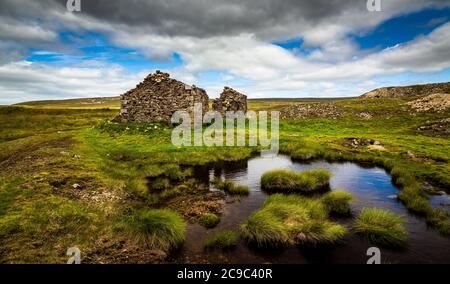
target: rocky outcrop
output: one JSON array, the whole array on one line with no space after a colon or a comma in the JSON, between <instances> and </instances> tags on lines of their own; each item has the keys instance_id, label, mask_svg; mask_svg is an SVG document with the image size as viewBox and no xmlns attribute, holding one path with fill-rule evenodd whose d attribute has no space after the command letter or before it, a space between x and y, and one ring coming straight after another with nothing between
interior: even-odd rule
<instances>
[{"instance_id":1,"label":"rocky outcrop","mask_svg":"<svg viewBox=\"0 0 450 284\"><path fill-rule=\"evenodd\" d=\"M180 110L184 110L192 113L194 108L194 103L201 103L202 109L204 113L208 111L208 96L205 90L192 86L186 84L171 78L167 73L158 71L146 77L144 81L139 84L133 89L121 95L121 110L119 115L113 120L119 122L141 122L156 121L170 123L171 118L173 113Z\"/></svg>"},{"instance_id":2,"label":"rocky outcrop","mask_svg":"<svg viewBox=\"0 0 450 284\"><path fill-rule=\"evenodd\" d=\"M329 118L336 119L341 116L341 110L333 103L298 103L293 105L281 109L281 118L286 119L301 119L314 117L317 118Z\"/></svg>"},{"instance_id":3,"label":"rocky outcrop","mask_svg":"<svg viewBox=\"0 0 450 284\"><path fill-rule=\"evenodd\" d=\"M446 118L437 121L429 122L426 124L421 126L416 130L419 131L419 132L433 136L442 136L449 137L450 135L450 118Z\"/></svg>"},{"instance_id":4,"label":"rocky outcrop","mask_svg":"<svg viewBox=\"0 0 450 284\"><path fill-rule=\"evenodd\" d=\"M369 146L373 145L376 146L381 146L381 142L368 138L344 138L344 145L350 147L355 148Z\"/></svg>"},{"instance_id":5,"label":"rocky outcrop","mask_svg":"<svg viewBox=\"0 0 450 284\"><path fill-rule=\"evenodd\" d=\"M450 82L445 83L438 83L432 84L416 85L401 87L388 87L376 89L364 94L360 97L365 98L398 98L403 97L423 95L424 96L439 93L450 93Z\"/></svg>"},{"instance_id":6,"label":"rocky outcrop","mask_svg":"<svg viewBox=\"0 0 450 284\"><path fill-rule=\"evenodd\" d=\"M368 120L372 119L373 117L373 115L371 113L367 112L359 112L361 113L357 113L356 116L361 119Z\"/></svg>"},{"instance_id":7,"label":"rocky outcrop","mask_svg":"<svg viewBox=\"0 0 450 284\"><path fill-rule=\"evenodd\" d=\"M214 101L212 106L214 110L219 112L223 115L225 115L227 111L231 111L236 112L238 111L247 112L247 96L229 87L225 87L219 98Z\"/></svg>"},{"instance_id":8,"label":"rocky outcrop","mask_svg":"<svg viewBox=\"0 0 450 284\"><path fill-rule=\"evenodd\" d=\"M443 112L449 109L450 109L450 94L433 94L428 96L406 103L406 104L416 111L419 112L433 111L436 112Z\"/></svg>"}]
</instances>

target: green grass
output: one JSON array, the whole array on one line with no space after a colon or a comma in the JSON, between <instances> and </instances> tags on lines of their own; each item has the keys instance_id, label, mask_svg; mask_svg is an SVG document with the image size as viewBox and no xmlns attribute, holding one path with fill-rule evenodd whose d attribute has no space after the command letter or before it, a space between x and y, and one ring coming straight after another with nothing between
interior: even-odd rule
<instances>
[{"instance_id":1,"label":"green grass","mask_svg":"<svg viewBox=\"0 0 450 284\"><path fill-rule=\"evenodd\" d=\"M392 175L396 184L402 187L402 191L398 194L398 199L402 201L406 208L414 213L424 216L428 224L438 229L441 234L448 236L450 236L450 212L442 209L433 208L428 201L428 195L421 188L419 182L409 173L395 167L391 172Z\"/></svg>"},{"instance_id":2,"label":"green grass","mask_svg":"<svg viewBox=\"0 0 450 284\"><path fill-rule=\"evenodd\" d=\"M104 229L109 223L105 216L98 208L60 196L52 195L49 189L42 188L38 193L26 186L25 180L15 180L9 182L3 179L0 183L0 229L1 263L63 263L66 259L64 253L67 248L77 246L87 255L90 251L91 245L102 235L107 233Z\"/></svg>"},{"instance_id":3,"label":"green grass","mask_svg":"<svg viewBox=\"0 0 450 284\"><path fill-rule=\"evenodd\" d=\"M440 209L433 209L429 211L428 211L426 216L426 220L428 224L438 229L441 234L445 236L450 236L450 213L448 210Z\"/></svg>"},{"instance_id":4,"label":"green grass","mask_svg":"<svg viewBox=\"0 0 450 284\"><path fill-rule=\"evenodd\" d=\"M221 179L216 178L213 182L213 183L218 189L222 190L231 195L248 195L250 192L249 187L245 185L241 185L229 180L222 181Z\"/></svg>"},{"instance_id":5,"label":"green grass","mask_svg":"<svg viewBox=\"0 0 450 284\"><path fill-rule=\"evenodd\" d=\"M323 201L329 212L333 214L343 215L347 215L351 214L351 210L350 201L354 200L353 195L349 193L344 191L333 191L328 193L323 196Z\"/></svg>"},{"instance_id":6,"label":"green grass","mask_svg":"<svg viewBox=\"0 0 450 284\"><path fill-rule=\"evenodd\" d=\"M203 226L207 228L212 228L216 226L220 221L220 217L215 214L210 213L206 213L199 218L198 223Z\"/></svg>"},{"instance_id":7,"label":"green grass","mask_svg":"<svg viewBox=\"0 0 450 284\"><path fill-rule=\"evenodd\" d=\"M126 220L126 228L129 233L139 241L145 243L149 249L161 249L167 251L181 245L185 238L185 232L186 226L184 221L180 215L170 210L164 209L154 209L150 210L141 210L136 212Z\"/></svg>"},{"instance_id":8,"label":"green grass","mask_svg":"<svg viewBox=\"0 0 450 284\"><path fill-rule=\"evenodd\" d=\"M170 181L166 178L160 178L155 180L150 183L150 188L152 192L160 192L170 187Z\"/></svg>"},{"instance_id":9,"label":"green grass","mask_svg":"<svg viewBox=\"0 0 450 284\"><path fill-rule=\"evenodd\" d=\"M402 247L406 245L408 235L404 225L403 219L399 216L391 212L374 208L364 208L354 223L354 228L355 232L363 236L375 245L380 245L392 247Z\"/></svg>"},{"instance_id":10,"label":"green grass","mask_svg":"<svg viewBox=\"0 0 450 284\"><path fill-rule=\"evenodd\" d=\"M345 236L347 230L342 226L329 220L327 211L323 203L319 200L293 195L288 195L274 194L267 199L263 207L252 214L241 226L241 234L249 243L254 244L260 247L271 247L297 245L308 245L331 244L338 242Z\"/></svg>"},{"instance_id":11,"label":"green grass","mask_svg":"<svg viewBox=\"0 0 450 284\"><path fill-rule=\"evenodd\" d=\"M213 233L206 238L204 242L204 245L205 249L226 249L234 247L236 245L238 238L238 234L232 231L228 230L222 230Z\"/></svg>"},{"instance_id":12,"label":"green grass","mask_svg":"<svg viewBox=\"0 0 450 284\"><path fill-rule=\"evenodd\" d=\"M89 127L101 120L113 118L116 112L106 109L92 110L88 109L72 110L63 109L59 110L47 109L40 109L17 107L2 107L0 110L0 121L2 126L0 129L0 142L5 142L37 135L56 133L61 130L65 132Z\"/></svg>"},{"instance_id":13,"label":"green grass","mask_svg":"<svg viewBox=\"0 0 450 284\"><path fill-rule=\"evenodd\" d=\"M298 173L291 170L276 170L264 173L261 179L261 185L264 190L272 192L297 193L309 193L323 190L329 188L329 181L332 173L325 169L316 169L314 170L310 170Z\"/></svg>"},{"instance_id":14,"label":"green grass","mask_svg":"<svg viewBox=\"0 0 450 284\"><path fill-rule=\"evenodd\" d=\"M105 122L117 115L117 109L106 109L117 106L118 101L113 99L100 102L93 100L41 102L29 104L25 107L0 107L0 221L3 225L4 233L0 239L0 262L62 263L66 259L64 253L66 246L75 244L79 245L83 252L96 251L96 241L101 234L112 240L120 239L120 234L110 229L123 221L121 217L142 208L164 208L170 204L170 208L178 210L181 195L194 197L196 201L205 197L205 191L196 189L195 183L191 182L193 167L221 161L236 161L251 157L258 147L175 147L170 142L171 129L165 125L151 123L137 124L117 124ZM401 106L407 99L344 99L325 101L334 103L342 112L340 119L314 118L280 121L280 150L294 159L304 160L321 159L329 161L347 161L379 166L391 173L395 182L401 189L399 198L406 207L444 235L450 235L449 211L432 208L424 188L425 183L440 188L450 188L450 137L439 137L417 131L419 126L448 117L450 112L411 114ZM321 100L249 100L249 110L276 110L294 103L320 102ZM375 139L381 142L386 151L372 150L365 146L356 148L350 147L344 142L350 137ZM170 186L159 193L153 193L146 183L148 176L169 180ZM82 194L93 195L93 199L81 199L68 193L71 184L82 182ZM52 211L57 214L50 225L27 225L26 220L40 220L41 216L52 216ZM80 212L85 212L89 218L79 223L66 216L65 212L72 212L75 217ZM97 205L95 192L105 192L114 196ZM367 120L358 118L356 114L363 111L373 114L373 119ZM19 221L16 232L10 221L15 218ZM414 158L410 157L407 152L414 153ZM44 212L31 208L43 208ZM47 202L52 206L42 207Z\"/></svg>"},{"instance_id":15,"label":"green grass","mask_svg":"<svg viewBox=\"0 0 450 284\"><path fill-rule=\"evenodd\" d=\"M16 104L19 106L36 107L44 107L54 109L96 109L107 108L120 109L120 97L104 97L100 98L93 98L77 99L57 100L53 100L35 101Z\"/></svg>"}]
</instances>

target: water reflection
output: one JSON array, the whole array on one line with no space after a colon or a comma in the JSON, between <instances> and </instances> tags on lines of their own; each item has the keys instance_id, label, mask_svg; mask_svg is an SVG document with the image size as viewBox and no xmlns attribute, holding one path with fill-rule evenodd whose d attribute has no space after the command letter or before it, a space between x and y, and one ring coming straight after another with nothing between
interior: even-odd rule
<instances>
[{"instance_id":1,"label":"water reflection","mask_svg":"<svg viewBox=\"0 0 450 284\"><path fill-rule=\"evenodd\" d=\"M226 204L219 226L212 230L207 230L198 225L189 225L185 243L181 251L174 255L174 261L202 263L317 263L366 263L366 251L371 245L357 236L349 234L344 245L331 248L290 248L279 250L257 250L249 247L241 240L236 248L231 251L203 251L202 240L213 231L224 229L239 230L239 225L253 212L261 207L267 195L260 189L260 178L265 172L276 169L290 169L298 171L320 168L329 169L333 174L330 184L332 190L344 190L353 194L357 198L352 204L352 210L356 213L363 207L375 207L390 210L405 217L406 226L410 236L408 248L403 251L382 249L382 256L385 261L404 263L450 263L450 240L441 236L434 230L427 227L423 219L410 214L407 210L394 196L399 192L384 169L374 167L370 168L347 162L343 163L314 162L305 164L294 162L288 156L264 154L260 156L240 163L221 163L197 169L196 175L206 181L219 176L250 186L250 196L242 198L240 202ZM336 220L347 226L351 225L352 218L345 218ZM434 203L444 202L435 196Z\"/></svg>"}]
</instances>

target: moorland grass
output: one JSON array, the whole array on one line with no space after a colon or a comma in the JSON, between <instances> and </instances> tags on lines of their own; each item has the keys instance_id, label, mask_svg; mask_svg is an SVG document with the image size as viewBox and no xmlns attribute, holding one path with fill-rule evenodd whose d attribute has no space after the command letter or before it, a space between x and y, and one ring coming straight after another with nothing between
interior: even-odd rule
<instances>
[{"instance_id":1,"label":"moorland grass","mask_svg":"<svg viewBox=\"0 0 450 284\"><path fill-rule=\"evenodd\" d=\"M264 173L261 179L261 185L264 190L272 192L295 193L308 193L320 191L329 188L329 181L332 173L325 169L315 169L298 173L291 170L276 170Z\"/></svg>"},{"instance_id":2,"label":"moorland grass","mask_svg":"<svg viewBox=\"0 0 450 284\"><path fill-rule=\"evenodd\" d=\"M333 191L324 195L322 199L329 212L332 214L343 215L347 215L351 214L351 207L349 202L353 200L353 195L349 193L344 191Z\"/></svg>"},{"instance_id":3,"label":"moorland grass","mask_svg":"<svg viewBox=\"0 0 450 284\"><path fill-rule=\"evenodd\" d=\"M98 109L99 110L90 110L86 109L80 110L62 110L41 109L17 107L2 107L0 110L0 122L2 126L0 130L0 142L12 141L23 138L32 136L37 134L41 135L44 134L55 133L58 131L64 131L87 128L91 126L100 120L110 118L114 116L114 111Z\"/></svg>"},{"instance_id":4,"label":"moorland grass","mask_svg":"<svg viewBox=\"0 0 450 284\"><path fill-rule=\"evenodd\" d=\"M211 213L206 213L201 216L198 221L199 224L207 228L212 228L216 226L220 221L220 217L215 214Z\"/></svg>"},{"instance_id":5,"label":"moorland grass","mask_svg":"<svg viewBox=\"0 0 450 284\"><path fill-rule=\"evenodd\" d=\"M10 181L6 180L0 180L0 244L2 252L0 258L0 263L62 263L66 258L57 247L69 247L75 244L87 254L91 245L102 235L106 234L104 228L110 224L100 210L93 206L57 195L52 195L50 190L42 188L38 190L24 187L24 180L16 179Z\"/></svg>"},{"instance_id":6,"label":"moorland grass","mask_svg":"<svg viewBox=\"0 0 450 284\"><path fill-rule=\"evenodd\" d=\"M152 192L161 192L164 190L169 188L170 187L170 183L169 179L165 178L158 178L148 183L149 186Z\"/></svg>"},{"instance_id":7,"label":"moorland grass","mask_svg":"<svg viewBox=\"0 0 450 284\"><path fill-rule=\"evenodd\" d=\"M249 193L249 187L245 185L238 184L232 181L228 180L222 181L221 179L215 178L217 179L214 179L213 183L218 189L222 190L231 195L248 195Z\"/></svg>"},{"instance_id":8,"label":"moorland grass","mask_svg":"<svg viewBox=\"0 0 450 284\"><path fill-rule=\"evenodd\" d=\"M126 220L126 227L128 232L139 241L145 243L149 249L161 249L166 251L178 247L184 241L185 235L185 223L182 217L177 213L167 209L153 209L149 210L139 210Z\"/></svg>"},{"instance_id":9,"label":"moorland grass","mask_svg":"<svg viewBox=\"0 0 450 284\"><path fill-rule=\"evenodd\" d=\"M450 236L450 223L449 212L432 207L429 201L426 193L422 188L421 184L425 181L430 184L434 184L439 186L445 188L450 186L450 169L440 166L429 164L424 168L424 163L408 160L402 155L394 152L390 153L386 153L382 156L375 152L371 152L364 150L349 153L333 140L329 140L326 144L322 145L311 141L284 141L281 146L284 153L289 155L294 154L299 150L309 149L312 159L324 159L331 162L342 161L349 161L383 167L391 174L394 183L402 189L398 196L407 209L414 213L425 217L427 223L438 230L443 235ZM431 142L439 138L430 138L417 140L418 136L414 135L412 139L409 133L404 133L405 139L397 142L397 147L416 147L422 149L428 149L428 155L433 156L437 153L442 157L448 157L448 154L441 153L442 148L436 146L447 143L441 140L438 145ZM390 120L387 125L377 124L379 130L389 124L392 129L398 126L400 130L404 126L398 125L393 125ZM326 124L319 124L323 131Z\"/></svg>"},{"instance_id":10,"label":"moorland grass","mask_svg":"<svg viewBox=\"0 0 450 284\"><path fill-rule=\"evenodd\" d=\"M401 247L405 246L408 235L404 225L403 219L399 216L391 212L375 208L363 208L358 217L355 221L353 227L355 232L363 236L375 245L380 245L392 247Z\"/></svg>"},{"instance_id":11,"label":"moorland grass","mask_svg":"<svg viewBox=\"0 0 450 284\"><path fill-rule=\"evenodd\" d=\"M274 194L267 199L262 208L253 213L241 226L241 234L249 243L254 244L260 247L271 247L295 245L308 245L331 244L335 243L341 240L346 233L346 229L342 226L329 220L327 210L322 202L318 199L314 199L293 195Z\"/></svg>"},{"instance_id":12,"label":"moorland grass","mask_svg":"<svg viewBox=\"0 0 450 284\"><path fill-rule=\"evenodd\" d=\"M168 165L196 166L223 160L234 161L251 157L259 147L176 147L171 144L171 128L162 125L133 123L115 124L105 122L115 116L119 110L97 109L101 104L81 104L76 106L84 109L68 109L74 104L57 101L53 105L41 104L32 107L0 107L0 123L3 127L0 131L0 182L4 182L3 188L16 188L4 192L0 200L0 217L5 233L0 239L2 248L0 262L46 262L65 261L65 256L54 249L80 243L84 252L96 242L86 241L97 237L96 232L102 232L122 218L103 218L102 210L108 208L121 213L155 204L163 199L177 197L177 190L164 190L159 194L149 194L145 178L150 174L168 173L170 182L182 180L184 175L177 170L170 171ZM422 185L426 183L442 188L450 188L450 139L421 132L417 130L421 125L449 117L450 112L428 112L414 115L400 107L408 99L380 99L366 100L357 98L333 101L343 114L337 119L315 118L280 120L280 151L296 159L323 159L329 161L347 161L379 166L391 173L397 185L402 189L398 197L408 209L423 216L428 223L448 236L450 225L448 211L432 208ZM68 204L88 210L91 219L76 224L76 230L62 218L55 218L50 228L43 226L20 226L20 233L13 233L11 219L24 220L46 216L41 210L27 210L35 206L39 206L53 196L53 192L44 192L41 188L49 188L50 180L63 180L69 177L88 177L92 181L82 189L84 193L100 187L111 189L112 193L123 192L132 197L117 205L112 198L98 208L67 196L63 197L64 202L49 202L57 206ZM363 137L382 141L385 151L374 151L365 147L349 148L341 142L349 137ZM298 100L249 100L249 110L276 110L300 101ZM15 185L14 177L23 179L35 190L25 190ZM64 228L77 234L53 234L53 228ZM371 114L374 118L366 120L358 118L356 114L363 111ZM24 246L32 240L39 242L41 238L46 240L44 246ZM59 141L65 137L74 142L63 146ZM157 196L155 203L148 201L149 196ZM61 157L63 152L68 152L69 156ZM76 154L82 157L77 159L72 157ZM29 183L33 179L38 186ZM412 152L415 157L406 154Z\"/></svg>"},{"instance_id":13,"label":"moorland grass","mask_svg":"<svg viewBox=\"0 0 450 284\"><path fill-rule=\"evenodd\" d=\"M205 249L215 249L213 248L221 249L225 249L230 248L236 246L236 245L238 238L238 234L232 231L228 230L223 230L215 232L214 233L210 235L205 239L204 244Z\"/></svg>"},{"instance_id":14,"label":"moorland grass","mask_svg":"<svg viewBox=\"0 0 450 284\"><path fill-rule=\"evenodd\" d=\"M433 209L427 212L426 218L427 224L436 228L437 228L440 233L445 236L450 236L450 212L447 210L442 209L438 208L440 209Z\"/></svg>"},{"instance_id":15,"label":"moorland grass","mask_svg":"<svg viewBox=\"0 0 450 284\"><path fill-rule=\"evenodd\" d=\"M406 208L414 213L424 216L426 220L427 224L436 228L442 234L448 236L450 235L450 212L442 209L432 207L428 200L428 195L422 190L419 182L408 172L399 168L392 168L391 174L395 183L402 188L401 192L398 195L398 199L402 201Z\"/></svg>"}]
</instances>

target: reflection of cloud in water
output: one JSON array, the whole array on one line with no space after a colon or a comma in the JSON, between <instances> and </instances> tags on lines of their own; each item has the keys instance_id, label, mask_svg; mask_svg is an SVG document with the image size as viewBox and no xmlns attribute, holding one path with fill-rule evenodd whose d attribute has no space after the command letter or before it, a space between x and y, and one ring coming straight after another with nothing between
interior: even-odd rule
<instances>
[{"instance_id":1,"label":"reflection of cloud in water","mask_svg":"<svg viewBox=\"0 0 450 284\"><path fill-rule=\"evenodd\" d=\"M401 213L405 212L404 208L398 205L398 201L387 196L398 194L398 189L391 183L391 178L383 169L377 168L365 168L353 163L335 163L321 162L303 163L292 162L288 156L279 155L277 156L263 155L263 156L249 160L247 164L247 169L240 171L232 171L225 176L237 182L245 184L251 187L251 190L260 191L260 181L261 177L265 172L277 169L291 169L297 171L303 171L311 169L324 168L329 169L333 175L330 182L332 189L338 189L345 190L352 193L358 199L354 202L354 206L358 209L364 206L370 206L387 208Z\"/></svg>"},{"instance_id":2,"label":"reflection of cloud in water","mask_svg":"<svg viewBox=\"0 0 450 284\"><path fill-rule=\"evenodd\" d=\"M427 263L449 263L448 244L448 239L439 235L436 231L428 227L423 218L408 213L405 207L396 199L389 196L398 194L398 189L391 183L391 178L383 169L363 167L352 163L338 163L316 162L305 164L294 162L287 156L278 156L274 157L263 155L243 163L224 165L220 164L210 170L210 174L222 175L239 183L250 186L252 191L249 196L242 197L239 202L227 203L220 223L214 230L228 229L237 230L244 220L252 213L262 206L267 195L260 191L260 178L265 172L276 169L290 169L301 171L317 168L328 168L333 174L331 185L332 189L342 189L350 192L358 199L352 203L352 209L357 213L363 207L376 207L392 211L403 216L409 233L408 244L408 249L401 252L383 249L383 253L386 258L396 261L410 263L422 262ZM283 251L279 254L271 254L263 255L249 249L242 240L234 251L226 257L233 259L250 263L268 262L279 263L298 263L303 261L304 253L294 249ZM313 251L319 258L328 259L338 262L360 262L360 252L354 250L362 247L366 249L370 244L350 235L344 244L326 252ZM195 253L202 254L203 258L210 259L213 254L203 255L203 248L195 245L205 232L199 225L195 230L202 230L197 235L187 234L187 239L184 246L185 254L190 257ZM430 198L433 204L440 203L444 200L449 200L447 196L438 196ZM338 222L350 223L352 219L346 218L339 218ZM223 261L223 252L220 252L219 261ZM199 251L192 252L190 245Z\"/></svg>"},{"instance_id":3,"label":"reflection of cloud in water","mask_svg":"<svg viewBox=\"0 0 450 284\"><path fill-rule=\"evenodd\" d=\"M277 169L286 169L291 168L293 163L288 157L282 156L265 156L261 157L255 158L248 161L248 167L244 175L238 174L235 175L231 178L237 182L241 182L246 184L251 187L252 190L260 191L260 178L265 172Z\"/></svg>"}]
</instances>

